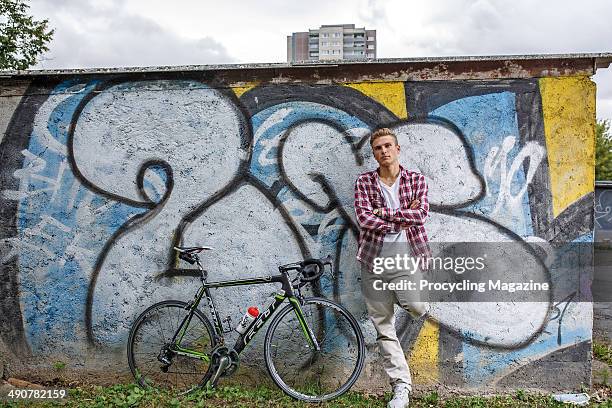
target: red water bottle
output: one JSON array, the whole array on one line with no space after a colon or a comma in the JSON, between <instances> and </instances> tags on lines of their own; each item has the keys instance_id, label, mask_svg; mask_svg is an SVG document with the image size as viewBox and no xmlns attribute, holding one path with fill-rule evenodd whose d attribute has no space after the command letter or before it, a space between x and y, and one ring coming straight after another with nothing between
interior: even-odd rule
<instances>
[{"instance_id":1,"label":"red water bottle","mask_svg":"<svg viewBox=\"0 0 612 408\"><path fill-rule=\"evenodd\" d=\"M247 311L235 329L238 333L243 334L250 325L259 315L259 311L257 307L249 307Z\"/></svg>"}]
</instances>

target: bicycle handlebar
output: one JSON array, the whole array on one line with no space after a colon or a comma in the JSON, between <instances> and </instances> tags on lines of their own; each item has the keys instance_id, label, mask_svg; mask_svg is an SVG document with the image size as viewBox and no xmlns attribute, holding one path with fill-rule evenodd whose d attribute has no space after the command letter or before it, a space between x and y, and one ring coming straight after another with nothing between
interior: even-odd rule
<instances>
[{"instance_id":1,"label":"bicycle handlebar","mask_svg":"<svg viewBox=\"0 0 612 408\"><path fill-rule=\"evenodd\" d=\"M193 255L185 253L180 253L179 251L178 257L183 260L187 262L192 265L196 263L196 259L193 256Z\"/></svg>"},{"instance_id":2,"label":"bicycle handlebar","mask_svg":"<svg viewBox=\"0 0 612 408\"><path fill-rule=\"evenodd\" d=\"M280 266L279 270L286 272L293 270L298 270L301 276L299 281L302 283L307 283L312 282L320 278L325 271L325 266L330 265L332 278L334 277L333 264L333 259L331 255L319 259L313 258L293 263ZM186 252L179 252L177 257L191 264L195 264L197 261L197 255Z\"/></svg>"},{"instance_id":3,"label":"bicycle handlebar","mask_svg":"<svg viewBox=\"0 0 612 408\"><path fill-rule=\"evenodd\" d=\"M295 268L300 271L301 276L300 281L303 282L313 282L321 277L325 270L325 265L329 265L333 276L333 258L329 255L325 257L318 259L313 258L311 259L307 259L298 263L299 267Z\"/></svg>"}]
</instances>

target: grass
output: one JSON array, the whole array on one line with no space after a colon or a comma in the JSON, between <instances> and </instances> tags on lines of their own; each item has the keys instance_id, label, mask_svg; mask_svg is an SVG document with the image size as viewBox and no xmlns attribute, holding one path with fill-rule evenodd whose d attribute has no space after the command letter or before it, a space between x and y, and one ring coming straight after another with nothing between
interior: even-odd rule
<instances>
[{"instance_id":1,"label":"grass","mask_svg":"<svg viewBox=\"0 0 612 408\"><path fill-rule=\"evenodd\" d=\"M594 357L598 360L606 363L610 366L612 366L612 345L610 345L594 341L593 344L593 353Z\"/></svg>"},{"instance_id":2,"label":"grass","mask_svg":"<svg viewBox=\"0 0 612 408\"><path fill-rule=\"evenodd\" d=\"M57 401L49 401L33 404L29 401L0 403L0 407L27 407L31 406L50 407L142 407L146 408L159 407L237 407L253 408L300 407L306 408L319 407L384 408L391 395L373 396L354 392L350 392L335 400L322 404L309 404L296 401L285 395L279 389L259 388L250 389L232 386L222 386L215 390L201 390L182 396L172 392L160 391L146 391L133 384L119 384L108 387L94 386L82 386L70 390L68 399ZM410 408L429 408L433 407L452 408L513 408L536 407L568 407L566 405L556 402L549 396L531 394L518 390L514 396L475 397L459 397L442 399L435 392L411 399ZM601 404L591 404L590 407L612 407L612 400Z\"/></svg>"},{"instance_id":3,"label":"grass","mask_svg":"<svg viewBox=\"0 0 612 408\"><path fill-rule=\"evenodd\" d=\"M0 399L0 407L28 407L32 406L43 407L141 407L145 408L164 407L222 407L269 408L300 407L304 408L319 407L384 408L391 395L378 396L354 392L350 392L330 402L321 404L309 404L296 401L275 388L262 387L256 388L245 388L233 386L222 386L214 390L198 390L187 395L181 395L167 391L146 391L133 384L119 384L108 387L90 385L69 387L69 396L63 400L32 403L32 401L4 402ZM514 395L485 397L481 396L442 398L435 392L423 395L417 398L411 398L410 408L522 408L529 407L544 408L569 406L555 401L549 396L528 393L519 389ZM589 407L612 408L612 389L605 380L604 385L595 387ZM612 345L593 342L593 357L606 363L612 368ZM64 366L58 363L53 367L60 371ZM54 388L62 388L58 384Z\"/></svg>"}]
</instances>

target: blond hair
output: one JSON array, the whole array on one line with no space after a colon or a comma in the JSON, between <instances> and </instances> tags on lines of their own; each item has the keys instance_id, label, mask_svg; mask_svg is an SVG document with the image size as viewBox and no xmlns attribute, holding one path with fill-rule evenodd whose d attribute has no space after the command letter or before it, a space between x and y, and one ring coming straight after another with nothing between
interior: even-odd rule
<instances>
[{"instance_id":1,"label":"blond hair","mask_svg":"<svg viewBox=\"0 0 612 408\"><path fill-rule=\"evenodd\" d=\"M396 136L391 129L387 128L381 128L372 133L372 134L370 138L370 145L372 145L375 140L380 137L387 136L392 136L394 140L396 145L398 145L398 141Z\"/></svg>"}]
</instances>

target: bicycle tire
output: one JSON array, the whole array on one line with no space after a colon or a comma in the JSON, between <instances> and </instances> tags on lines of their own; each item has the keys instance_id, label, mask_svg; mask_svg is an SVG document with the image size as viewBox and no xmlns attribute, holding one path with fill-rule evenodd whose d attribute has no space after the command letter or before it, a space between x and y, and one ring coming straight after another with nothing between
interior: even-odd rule
<instances>
[{"instance_id":1,"label":"bicycle tire","mask_svg":"<svg viewBox=\"0 0 612 408\"><path fill-rule=\"evenodd\" d=\"M300 325L292 305L285 306L272 320L268 329L264 344L265 363L272 379L286 394L298 400L310 402L323 402L340 396L350 389L357 380L363 368L365 360L365 344L363 334L355 318L342 306L332 301L322 298L311 297L304 299L304 305L301 306L307 322L318 341L321 348L319 352L310 347ZM335 336L328 336L333 332Z\"/></svg>"},{"instance_id":2,"label":"bicycle tire","mask_svg":"<svg viewBox=\"0 0 612 408\"><path fill-rule=\"evenodd\" d=\"M157 358L164 344L169 343L187 312L187 303L174 300L169 300L154 304L141 313L132 326L128 339L128 364L137 384L144 388L150 388L171 389L185 394L203 385L211 370L211 363L193 357L178 355L172 356L172 364L167 367L167 373L162 370L163 364ZM181 346L202 352L208 353L216 346L213 328L207 317L200 311L196 309L182 341ZM147 343L151 347L145 347Z\"/></svg>"}]
</instances>

